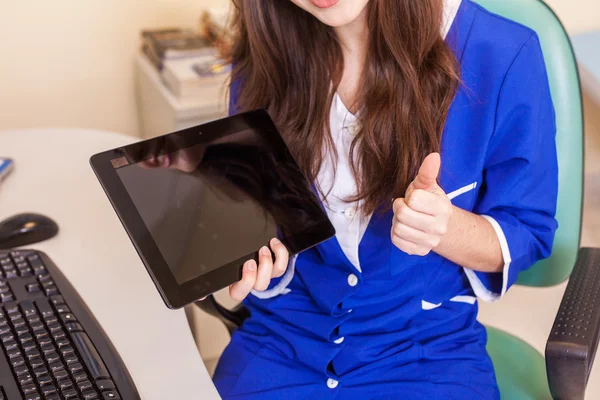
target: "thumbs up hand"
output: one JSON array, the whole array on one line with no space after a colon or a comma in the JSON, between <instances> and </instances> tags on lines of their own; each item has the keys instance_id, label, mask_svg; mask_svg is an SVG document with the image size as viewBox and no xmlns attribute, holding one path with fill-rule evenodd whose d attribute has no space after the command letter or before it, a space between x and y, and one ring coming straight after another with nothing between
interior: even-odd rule
<instances>
[{"instance_id":1,"label":"thumbs up hand","mask_svg":"<svg viewBox=\"0 0 600 400\"><path fill-rule=\"evenodd\" d=\"M438 246L448 229L451 214L453 208L451 202L437 182L441 162L439 153L432 153L426 157L421 166L417 176L409 186L404 197L396 199L393 204L394 216L391 233L392 242L401 250L408 254L425 256L433 249Z\"/></svg>"}]
</instances>

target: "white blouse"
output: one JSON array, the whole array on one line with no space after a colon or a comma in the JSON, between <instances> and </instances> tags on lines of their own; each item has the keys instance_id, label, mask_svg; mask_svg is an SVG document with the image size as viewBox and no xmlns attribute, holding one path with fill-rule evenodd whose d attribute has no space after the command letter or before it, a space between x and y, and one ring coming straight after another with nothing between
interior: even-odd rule
<instances>
[{"instance_id":1,"label":"white blouse","mask_svg":"<svg viewBox=\"0 0 600 400\"><path fill-rule=\"evenodd\" d=\"M356 181L352 173L349 157L351 143L358 129L356 118L346 107L336 92L331 105L330 116L330 129L337 156L337 164L334 166L333 152L327 152L317 178L319 186L325 197L321 199L326 209L328 216L336 231L336 237L344 253L357 270L361 271L358 255L358 245L365 232L371 216L365 215L359 211L361 203L344 201L357 193Z\"/></svg>"}]
</instances>

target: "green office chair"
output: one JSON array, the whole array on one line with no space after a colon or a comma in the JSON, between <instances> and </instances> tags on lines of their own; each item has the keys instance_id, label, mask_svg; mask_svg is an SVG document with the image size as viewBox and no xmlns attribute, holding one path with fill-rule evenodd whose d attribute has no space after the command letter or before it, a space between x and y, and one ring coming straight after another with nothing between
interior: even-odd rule
<instances>
[{"instance_id":1,"label":"green office chair","mask_svg":"<svg viewBox=\"0 0 600 400\"><path fill-rule=\"evenodd\" d=\"M521 23L535 30L540 38L547 66L557 121L557 143L560 174L557 218L559 225L551 258L544 260L519 276L518 284L532 286L551 286L556 285L571 277L547 343L545 358L527 343L505 332L488 327L488 350L493 360L502 397L508 400L583 399L597 344L600 326L600 249L579 249L582 212L583 178L583 131L582 100L576 62L568 36L558 18L542 0L475 0L489 10ZM222 320L232 333L249 314L242 306L232 310L223 309L212 297L197 304L204 310Z\"/></svg>"}]
</instances>

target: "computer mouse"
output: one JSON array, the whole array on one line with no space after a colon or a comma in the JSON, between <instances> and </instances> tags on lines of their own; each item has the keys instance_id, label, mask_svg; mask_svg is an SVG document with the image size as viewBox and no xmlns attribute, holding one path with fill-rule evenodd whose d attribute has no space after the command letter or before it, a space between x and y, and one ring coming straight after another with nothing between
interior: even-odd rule
<instances>
[{"instance_id":1,"label":"computer mouse","mask_svg":"<svg viewBox=\"0 0 600 400\"><path fill-rule=\"evenodd\" d=\"M36 243L53 237L57 234L59 229L57 224L51 219L43 215L32 213L21 213L8 218L0 222L0 249L8 249Z\"/></svg>"}]
</instances>

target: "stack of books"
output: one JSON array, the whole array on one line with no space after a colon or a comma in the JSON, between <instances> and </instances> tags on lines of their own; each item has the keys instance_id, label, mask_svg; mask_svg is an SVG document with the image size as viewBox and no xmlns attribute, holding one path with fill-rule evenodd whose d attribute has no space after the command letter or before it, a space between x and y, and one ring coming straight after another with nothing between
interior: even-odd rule
<instances>
[{"instance_id":1,"label":"stack of books","mask_svg":"<svg viewBox=\"0 0 600 400\"><path fill-rule=\"evenodd\" d=\"M216 50L209 39L204 36L189 30L174 28L172 29L148 30L142 31L142 51L155 66L158 70L162 69L165 61L199 56L216 55Z\"/></svg>"},{"instance_id":2,"label":"stack of books","mask_svg":"<svg viewBox=\"0 0 600 400\"><path fill-rule=\"evenodd\" d=\"M230 71L229 65L221 59L220 53L214 42L204 34L182 29L174 28L172 29L150 30L142 30L142 51L157 69L165 86L182 102L193 101L208 96L214 96L219 90L223 88Z\"/></svg>"}]
</instances>

